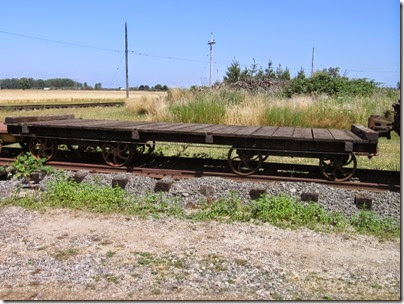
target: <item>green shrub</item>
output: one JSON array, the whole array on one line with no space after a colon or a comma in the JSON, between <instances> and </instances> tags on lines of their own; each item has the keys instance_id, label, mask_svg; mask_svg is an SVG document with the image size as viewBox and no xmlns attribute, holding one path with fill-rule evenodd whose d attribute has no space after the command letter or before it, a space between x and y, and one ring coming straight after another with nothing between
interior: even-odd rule
<instances>
[{"instance_id":1,"label":"green shrub","mask_svg":"<svg viewBox=\"0 0 404 304\"><path fill-rule=\"evenodd\" d=\"M60 178L55 181L50 183L48 191L44 192L40 200L46 204L46 205L52 207L77 209L95 212L104 213L117 212L125 209L129 203L126 192L122 189L118 187L113 187L103 186L95 184L83 183L78 184L77 182L64 178Z\"/></svg>"},{"instance_id":2,"label":"green shrub","mask_svg":"<svg viewBox=\"0 0 404 304\"><path fill-rule=\"evenodd\" d=\"M358 231L362 233L370 234L383 237L388 239L400 236L400 224L393 219L389 218L379 219L376 214L370 211L362 211L357 214L351 219L351 225Z\"/></svg>"},{"instance_id":3,"label":"green shrub","mask_svg":"<svg viewBox=\"0 0 404 304\"><path fill-rule=\"evenodd\" d=\"M362 79L349 79L349 78L337 75L331 75L327 72L322 71L316 73L310 78L296 78L292 79L284 90L285 95L289 97L296 94L325 94L331 96L339 95L338 96L346 95L349 96L371 96L376 90L378 84L372 80Z\"/></svg>"},{"instance_id":4,"label":"green shrub","mask_svg":"<svg viewBox=\"0 0 404 304\"><path fill-rule=\"evenodd\" d=\"M34 172L38 172L49 173L53 171L53 167L45 166L46 159L39 159L34 157L30 152L25 152L27 153L20 154L7 170L9 177L13 176L16 178L26 178L30 176Z\"/></svg>"}]
</instances>

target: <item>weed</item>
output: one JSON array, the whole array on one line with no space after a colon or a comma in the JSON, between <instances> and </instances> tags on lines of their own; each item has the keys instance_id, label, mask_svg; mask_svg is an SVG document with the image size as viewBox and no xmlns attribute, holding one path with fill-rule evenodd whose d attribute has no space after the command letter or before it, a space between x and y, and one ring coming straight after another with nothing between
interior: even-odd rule
<instances>
[{"instance_id":1,"label":"weed","mask_svg":"<svg viewBox=\"0 0 404 304\"><path fill-rule=\"evenodd\" d=\"M119 281L117 277L113 275L108 275L110 274L104 276L104 278L109 282L113 282L111 283L118 284L119 282Z\"/></svg>"},{"instance_id":2,"label":"weed","mask_svg":"<svg viewBox=\"0 0 404 304\"><path fill-rule=\"evenodd\" d=\"M400 236L400 224L394 220L390 218L379 219L376 214L370 211L366 211L362 210L354 216L351 220L351 225L358 231L362 233L368 234L372 234L378 236L388 239L392 238L396 238Z\"/></svg>"},{"instance_id":3,"label":"weed","mask_svg":"<svg viewBox=\"0 0 404 304\"><path fill-rule=\"evenodd\" d=\"M59 260L66 260L70 258L79 254L79 250L75 248L66 248L68 249L60 250L59 250L54 253L54 257Z\"/></svg>"},{"instance_id":4,"label":"weed","mask_svg":"<svg viewBox=\"0 0 404 304\"><path fill-rule=\"evenodd\" d=\"M14 176L16 178L26 178L30 176L34 172L38 172L49 173L53 171L53 167L45 166L44 164L47 159L39 159L34 157L29 151L18 156L16 159L7 170L8 172L8 177Z\"/></svg>"},{"instance_id":5,"label":"weed","mask_svg":"<svg viewBox=\"0 0 404 304\"><path fill-rule=\"evenodd\" d=\"M328 212L316 203L309 203L304 205L299 201L283 194L276 196L265 195L244 205L240 198L234 193L214 202L202 204L202 208L187 214L176 198L171 198L162 193L148 193L139 197L135 197L128 194L121 188L83 183L79 184L61 175L48 185L48 192L36 192L34 196L17 197L18 195L1 201L1 205L13 204L26 208L38 210L49 207L77 209L87 211L103 213L118 213L126 215L148 216L159 217L163 215L194 220L213 220L225 222L237 221L242 222L250 221L257 224L267 222L279 227L297 228L304 227L318 231L332 231L339 232L354 229L360 233L374 235L381 239L388 239L400 237L400 224L392 219L381 219L374 213L370 211L362 211L350 220L340 212ZM144 265L151 264L180 268L184 266L184 261L168 257L162 257L157 260L149 254L143 253L140 258L139 263ZM110 251L107 256L112 257L114 253ZM101 245L109 243L102 242Z\"/></svg>"},{"instance_id":6,"label":"weed","mask_svg":"<svg viewBox=\"0 0 404 304\"><path fill-rule=\"evenodd\" d=\"M111 258L117 253L113 251L109 251L106 253L106 257L109 258Z\"/></svg>"}]
</instances>

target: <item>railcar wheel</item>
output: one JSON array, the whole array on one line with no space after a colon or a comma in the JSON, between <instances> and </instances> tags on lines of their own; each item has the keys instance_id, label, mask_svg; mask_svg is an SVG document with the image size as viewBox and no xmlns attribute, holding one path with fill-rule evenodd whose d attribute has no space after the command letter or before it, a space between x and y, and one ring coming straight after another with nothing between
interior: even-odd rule
<instances>
[{"instance_id":1,"label":"railcar wheel","mask_svg":"<svg viewBox=\"0 0 404 304\"><path fill-rule=\"evenodd\" d=\"M142 144L140 144L136 145L135 152L136 153L138 154L149 155L155 150L155 141L151 141L153 142L149 142Z\"/></svg>"},{"instance_id":2,"label":"railcar wheel","mask_svg":"<svg viewBox=\"0 0 404 304\"><path fill-rule=\"evenodd\" d=\"M258 171L261 166L263 162L263 157L261 153L257 151L239 149L231 148L228 153L228 161L229 165L233 172L239 175L245 176L250 175Z\"/></svg>"},{"instance_id":3,"label":"railcar wheel","mask_svg":"<svg viewBox=\"0 0 404 304\"><path fill-rule=\"evenodd\" d=\"M29 140L24 139L24 140L19 141L19 145L20 145L23 151L24 152L28 152L29 150Z\"/></svg>"},{"instance_id":4,"label":"railcar wheel","mask_svg":"<svg viewBox=\"0 0 404 304\"><path fill-rule=\"evenodd\" d=\"M115 167L119 167L124 165L128 163L131 159L133 154L133 150L131 146L131 145L123 143L112 143L108 142L103 144L102 149L102 156L105 162L109 165Z\"/></svg>"},{"instance_id":5,"label":"railcar wheel","mask_svg":"<svg viewBox=\"0 0 404 304\"><path fill-rule=\"evenodd\" d=\"M356 158L354 154L347 154L345 155L331 155L325 156L320 158L320 169L322 174L326 179L334 181L345 181L352 177L355 174L357 166L357 162Z\"/></svg>"},{"instance_id":6,"label":"railcar wheel","mask_svg":"<svg viewBox=\"0 0 404 304\"><path fill-rule=\"evenodd\" d=\"M28 147L29 151L37 158L45 158L46 160L47 161L51 159L56 155L58 147L54 140L47 138L32 138L29 140Z\"/></svg>"}]
</instances>

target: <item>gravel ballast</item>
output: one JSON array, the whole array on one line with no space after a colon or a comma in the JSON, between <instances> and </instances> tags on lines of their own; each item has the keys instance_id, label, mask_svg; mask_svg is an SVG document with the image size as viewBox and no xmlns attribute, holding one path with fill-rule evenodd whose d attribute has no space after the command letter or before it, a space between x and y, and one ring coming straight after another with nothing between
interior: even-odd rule
<instances>
[{"instance_id":1,"label":"gravel ballast","mask_svg":"<svg viewBox=\"0 0 404 304\"><path fill-rule=\"evenodd\" d=\"M359 211L354 201L357 194L369 197L372 201L372 211L382 218L391 217L399 221L400 219L400 193L388 191L377 192L358 190L348 190L315 183L297 182L279 182L263 183L241 182L215 177L203 177L197 178L184 179L176 181L169 178L165 180L172 182L170 191L165 195L178 198L180 203L185 207L189 203L198 205L204 202L209 198L211 201L230 196L233 193L237 194L243 202L251 201L250 194L251 189L261 189L271 195L285 194L292 197L300 199L302 192L317 193L319 198L318 202L326 211L339 211L350 217ZM128 180L125 190L129 193L139 196L143 195L148 192L153 192L156 182L154 178L135 176L127 172L127 174L87 174L82 182L93 183L98 183L104 185L111 186L113 178L127 178ZM208 197L201 193L201 188L206 186L213 190L213 194ZM41 188L46 188L46 183L54 177L51 175L46 177L41 183ZM15 187L15 182L4 182ZM68 172L68 176L73 176L74 172ZM0 182L0 191L4 187Z\"/></svg>"}]
</instances>

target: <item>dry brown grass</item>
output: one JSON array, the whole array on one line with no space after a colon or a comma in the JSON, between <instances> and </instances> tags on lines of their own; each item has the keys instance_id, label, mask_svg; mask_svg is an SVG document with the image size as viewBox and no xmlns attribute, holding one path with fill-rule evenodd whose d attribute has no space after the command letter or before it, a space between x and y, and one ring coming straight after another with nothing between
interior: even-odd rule
<instances>
[{"instance_id":1,"label":"dry brown grass","mask_svg":"<svg viewBox=\"0 0 404 304\"><path fill-rule=\"evenodd\" d=\"M126 101L126 91L118 91L74 90L52 90L48 91L40 90L0 90L0 104L9 104L32 103L67 102L112 101ZM162 92L131 91L129 101L140 99L143 96L166 96L168 93Z\"/></svg>"},{"instance_id":2,"label":"dry brown grass","mask_svg":"<svg viewBox=\"0 0 404 304\"><path fill-rule=\"evenodd\" d=\"M171 121L169 110L169 104L167 101L166 96L159 94L149 94L130 98L126 103L126 107L128 111L133 113L139 116L145 116L142 120L149 121Z\"/></svg>"}]
</instances>

